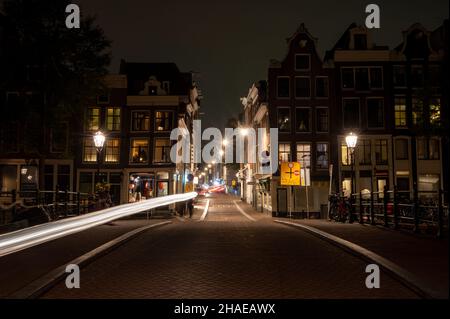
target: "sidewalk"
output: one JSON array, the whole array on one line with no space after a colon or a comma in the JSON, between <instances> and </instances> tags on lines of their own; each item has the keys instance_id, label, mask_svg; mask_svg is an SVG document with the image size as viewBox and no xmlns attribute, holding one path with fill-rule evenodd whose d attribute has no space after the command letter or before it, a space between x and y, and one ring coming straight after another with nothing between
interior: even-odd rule
<instances>
[{"instance_id":1,"label":"sidewalk","mask_svg":"<svg viewBox=\"0 0 450 319\"><path fill-rule=\"evenodd\" d=\"M118 220L112 223L99 226L43 244L6 256L0 258L0 298L4 298L45 274L60 266L65 264L105 243L118 237L130 231L147 225L159 223L162 221L154 218L149 220L143 219L134 220L132 219Z\"/></svg>"},{"instance_id":2,"label":"sidewalk","mask_svg":"<svg viewBox=\"0 0 450 319\"><path fill-rule=\"evenodd\" d=\"M294 219L290 220L284 218L279 220L284 220L313 227L361 246L395 263L413 274L425 282L433 289L448 297L449 293L449 251L448 239L437 239L409 234L402 232L375 226L365 225L360 225L359 223L347 224L325 221L327 220L300 220Z\"/></svg>"}]
</instances>

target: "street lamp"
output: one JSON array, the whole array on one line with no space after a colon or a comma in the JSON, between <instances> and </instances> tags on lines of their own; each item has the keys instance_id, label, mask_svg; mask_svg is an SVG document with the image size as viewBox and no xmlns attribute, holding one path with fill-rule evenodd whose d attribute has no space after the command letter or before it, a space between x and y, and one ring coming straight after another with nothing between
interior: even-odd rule
<instances>
[{"instance_id":1,"label":"street lamp","mask_svg":"<svg viewBox=\"0 0 450 319\"><path fill-rule=\"evenodd\" d=\"M93 137L94 142L97 152L97 165L98 163L97 172L97 180L99 183L100 179L100 158L101 154L106 138L104 134L100 131L97 131Z\"/></svg>"},{"instance_id":2,"label":"street lamp","mask_svg":"<svg viewBox=\"0 0 450 319\"><path fill-rule=\"evenodd\" d=\"M346 140L347 147L350 151L351 159L351 193L352 205L353 203L353 197L356 191L355 185L355 172L354 167L355 157L354 152L357 144L358 136L351 132L350 134L346 136L345 140ZM351 216L350 217L350 221L352 221Z\"/></svg>"}]
</instances>

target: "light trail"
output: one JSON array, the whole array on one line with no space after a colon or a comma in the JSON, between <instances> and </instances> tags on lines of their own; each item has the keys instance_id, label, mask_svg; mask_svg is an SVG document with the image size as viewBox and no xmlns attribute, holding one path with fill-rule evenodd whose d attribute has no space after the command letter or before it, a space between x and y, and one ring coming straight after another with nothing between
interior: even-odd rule
<instances>
[{"instance_id":1,"label":"light trail","mask_svg":"<svg viewBox=\"0 0 450 319\"><path fill-rule=\"evenodd\" d=\"M39 225L20 230L6 234L0 236L0 257L8 255L52 240L72 234L97 226L125 217L151 209L176 203L188 200L196 197L198 193L192 192L193 193L180 194L165 196L142 201L137 203L131 203L109 208L96 212Z\"/></svg>"}]
</instances>

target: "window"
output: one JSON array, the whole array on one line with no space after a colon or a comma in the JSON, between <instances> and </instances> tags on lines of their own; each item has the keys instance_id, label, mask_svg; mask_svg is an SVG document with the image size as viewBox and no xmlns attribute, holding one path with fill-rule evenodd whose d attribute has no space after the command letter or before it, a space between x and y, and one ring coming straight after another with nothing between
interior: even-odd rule
<instances>
[{"instance_id":1,"label":"window","mask_svg":"<svg viewBox=\"0 0 450 319\"><path fill-rule=\"evenodd\" d=\"M118 138L110 138L106 140L106 149L105 162L110 163L119 163L120 161L120 139Z\"/></svg>"},{"instance_id":2,"label":"window","mask_svg":"<svg viewBox=\"0 0 450 319\"><path fill-rule=\"evenodd\" d=\"M393 81L394 87L402 88L406 87L406 71L404 66L394 66L393 69Z\"/></svg>"},{"instance_id":3,"label":"window","mask_svg":"<svg viewBox=\"0 0 450 319\"><path fill-rule=\"evenodd\" d=\"M44 165L44 190L48 191L52 191L55 190L54 179L54 166L52 165ZM48 194L46 195L51 195L52 198L53 196L53 194Z\"/></svg>"},{"instance_id":4,"label":"window","mask_svg":"<svg viewBox=\"0 0 450 319\"><path fill-rule=\"evenodd\" d=\"M282 108L278 108L278 128L280 131L281 132L290 132L291 130L291 124L290 113L290 109L286 107L280 107Z\"/></svg>"},{"instance_id":5,"label":"window","mask_svg":"<svg viewBox=\"0 0 450 319\"><path fill-rule=\"evenodd\" d=\"M362 139L358 141L357 149L359 150L359 163L362 165L370 165L372 161L371 158L371 140L367 139Z\"/></svg>"},{"instance_id":6,"label":"window","mask_svg":"<svg viewBox=\"0 0 450 319\"><path fill-rule=\"evenodd\" d=\"M295 93L296 98L309 98L311 94L310 82L310 78L306 77L296 77L295 79L296 89Z\"/></svg>"},{"instance_id":7,"label":"window","mask_svg":"<svg viewBox=\"0 0 450 319\"><path fill-rule=\"evenodd\" d=\"M379 89L383 88L383 75L382 68L380 67L372 67L374 68L370 68L370 87L373 89Z\"/></svg>"},{"instance_id":8,"label":"window","mask_svg":"<svg viewBox=\"0 0 450 319\"><path fill-rule=\"evenodd\" d=\"M157 86L148 86L148 93L149 91L148 95L151 96L157 96L158 94L158 90Z\"/></svg>"},{"instance_id":9,"label":"window","mask_svg":"<svg viewBox=\"0 0 450 319\"><path fill-rule=\"evenodd\" d=\"M367 48L367 38L365 34L355 34L354 37L354 49L357 50L366 50Z\"/></svg>"},{"instance_id":10,"label":"window","mask_svg":"<svg viewBox=\"0 0 450 319\"><path fill-rule=\"evenodd\" d=\"M375 141L375 154L376 164L379 165L387 165L388 161L388 149L387 140L383 139L379 139Z\"/></svg>"},{"instance_id":11,"label":"window","mask_svg":"<svg viewBox=\"0 0 450 319\"><path fill-rule=\"evenodd\" d=\"M357 128L359 127L360 119L360 114L359 99L344 99L343 102L343 120L344 128Z\"/></svg>"},{"instance_id":12,"label":"window","mask_svg":"<svg viewBox=\"0 0 450 319\"><path fill-rule=\"evenodd\" d=\"M100 126L100 109L98 108L89 108L87 112L87 130L90 131L95 131L99 130Z\"/></svg>"},{"instance_id":13,"label":"window","mask_svg":"<svg viewBox=\"0 0 450 319\"><path fill-rule=\"evenodd\" d=\"M132 139L131 143L130 156L130 162L135 164L148 163L148 150L149 146L148 139Z\"/></svg>"},{"instance_id":14,"label":"window","mask_svg":"<svg viewBox=\"0 0 450 319\"><path fill-rule=\"evenodd\" d=\"M347 145L345 141L344 140L341 144L341 164L347 166L352 164L351 152Z\"/></svg>"},{"instance_id":15,"label":"window","mask_svg":"<svg viewBox=\"0 0 450 319\"><path fill-rule=\"evenodd\" d=\"M422 99L417 97L413 97L412 100L412 116L413 124L418 126L422 125L423 121L423 118L424 104Z\"/></svg>"},{"instance_id":16,"label":"window","mask_svg":"<svg viewBox=\"0 0 450 319\"><path fill-rule=\"evenodd\" d=\"M355 86L354 81L354 69L352 68L343 68L341 69L342 87L344 89L353 89Z\"/></svg>"},{"instance_id":17,"label":"window","mask_svg":"<svg viewBox=\"0 0 450 319\"><path fill-rule=\"evenodd\" d=\"M172 128L172 122L173 114L172 112L164 111L158 111L156 112L155 113L155 131L170 131Z\"/></svg>"},{"instance_id":18,"label":"window","mask_svg":"<svg viewBox=\"0 0 450 319\"><path fill-rule=\"evenodd\" d=\"M441 85L441 67L438 65L430 65L429 68L429 74L430 86L434 88L442 86Z\"/></svg>"},{"instance_id":19,"label":"window","mask_svg":"<svg viewBox=\"0 0 450 319\"><path fill-rule=\"evenodd\" d=\"M328 143L317 143L316 146L316 168L319 169L328 169Z\"/></svg>"},{"instance_id":20,"label":"window","mask_svg":"<svg viewBox=\"0 0 450 319\"><path fill-rule=\"evenodd\" d=\"M369 90L369 69L367 68L356 68L355 71L355 88L356 90L365 91Z\"/></svg>"},{"instance_id":21,"label":"window","mask_svg":"<svg viewBox=\"0 0 450 319\"><path fill-rule=\"evenodd\" d=\"M279 146L279 152L278 154L279 162L289 162L291 159L291 155L290 144L288 143L280 143Z\"/></svg>"},{"instance_id":22,"label":"window","mask_svg":"<svg viewBox=\"0 0 450 319\"><path fill-rule=\"evenodd\" d=\"M316 82L315 87L316 97L321 98L325 98L329 96L329 85L328 78L326 77L316 77Z\"/></svg>"},{"instance_id":23,"label":"window","mask_svg":"<svg viewBox=\"0 0 450 319\"><path fill-rule=\"evenodd\" d=\"M84 193L92 193L93 191L93 173L89 172L80 172L79 181L79 192Z\"/></svg>"},{"instance_id":24,"label":"window","mask_svg":"<svg viewBox=\"0 0 450 319\"><path fill-rule=\"evenodd\" d=\"M290 96L290 82L289 77L279 77L277 80L277 94L278 98L289 98Z\"/></svg>"},{"instance_id":25,"label":"window","mask_svg":"<svg viewBox=\"0 0 450 319\"><path fill-rule=\"evenodd\" d=\"M309 70L310 68L310 55L306 54L296 54L295 59L295 66L296 70Z\"/></svg>"},{"instance_id":26,"label":"window","mask_svg":"<svg viewBox=\"0 0 450 319\"><path fill-rule=\"evenodd\" d=\"M107 108L107 113L106 124L107 130L112 131L119 131L120 129L120 117L121 109L119 108Z\"/></svg>"},{"instance_id":27,"label":"window","mask_svg":"<svg viewBox=\"0 0 450 319\"><path fill-rule=\"evenodd\" d=\"M440 98L434 97L430 100L429 108L430 114L429 113L430 119L430 124L432 125L439 126L441 121L441 102Z\"/></svg>"},{"instance_id":28,"label":"window","mask_svg":"<svg viewBox=\"0 0 450 319\"><path fill-rule=\"evenodd\" d=\"M70 165L58 165L57 170L57 184L61 190L70 190L71 188L70 184L71 186L70 180L71 172Z\"/></svg>"},{"instance_id":29,"label":"window","mask_svg":"<svg viewBox=\"0 0 450 319\"><path fill-rule=\"evenodd\" d=\"M299 132L310 132L311 130L311 112L310 108L296 108L296 131Z\"/></svg>"},{"instance_id":30,"label":"window","mask_svg":"<svg viewBox=\"0 0 450 319\"><path fill-rule=\"evenodd\" d=\"M96 148L92 137L86 137L84 138L83 155L83 162L88 163L93 163L97 162L97 150Z\"/></svg>"},{"instance_id":31,"label":"window","mask_svg":"<svg viewBox=\"0 0 450 319\"><path fill-rule=\"evenodd\" d=\"M170 82L168 81L163 81L162 86L163 90L167 93L165 94L170 94Z\"/></svg>"},{"instance_id":32,"label":"window","mask_svg":"<svg viewBox=\"0 0 450 319\"><path fill-rule=\"evenodd\" d=\"M383 128L384 126L384 100L381 98L369 98L371 99L367 99L367 107L368 127L371 128Z\"/></svg>"},{"instance_id":33,"label":"window","mask_svg":"<svg viewBox=\"0 0 450 319\"><path fill-rule=\"evenodd\" d=\"M18 140L18 126L17 122L8 122L2 124L3 126L1 138L2 140L3 152L8 153L16 153L19 151Z\"/></svg>"},{"instance_id":34,"label":"window","mask_svg":"<svg viewBox=\"0 0 450 319\"><path fill-rule=\"evenodd\" d=\"M149 131L150 129L150 113L145 111L134 111L136 112L132 112L132 131Z\"/></svg>"},{"instance_id":35,"label":"window","mask_svg":"<svg viewBox=\"0 0 450 319\"><path fill-rule=\"evenodd\" d=\"M301 163L302 167L310 167L311 155L311 145L308 143L297 143L296 148L296 155L297 161Z\"/></svg>"},{"instance_id":36,"label":"window","mask_svg":"<svg viewBox=\"0 0 450 319\"><path fill-rule=\"evenodd\" d=\"M395 149L396 159L399 160L406 160L409 158L408 145L408 139L403 138L399 139L401 138L395 140Z\"/></svg>"},{"instance_id":37,"label":"window","mask_svg":"<svg viewBox=\"0 0 450 319\"><path fill-rule=\"evenodd\" d=\"M154 150L155 148L154 158L154 162L157 163L169 163L170 161L170 157L171 141L168 139L156 139L155 141L155 145Z\"/></svg>"},{"instance_id":38,"label":"window","mask_svg":"<svg viewBox=\"0 0 450 319\"><path fill-rule=\"evenodd\" d=\"M406 113L406 101L405 97L395 97L395 124L396 128L406 128L407 126Z\"/></svg>"},{"instance_id":39,"label":"window","mask_svg":"<svg viewBox=\"0 0 450 319\"><path fill-rule=\"evenodd\" d=\"M421 66L412 66L411 71L411 86L414 88L422 88L424 85L424 76L423 67Z\"/></svg>"},{"instance_id":40,"label":"window","mask_svg":"<svg viewBox=\"0 0 450 319\"><path fill-rule=\"evenodd\" d=\"M316 131L319 132L328 132L329 128L329 122L328 117L329 119L328 112L328 108L322 107L320 107L316 109Z\"/></svg>"},{"instance_id":41,"label":"window","mask_svg":"<svg viewBox=\"0 0 450 319\"><path fill-rule=\"evenodd\" d=\"M409 187L410 182L409 181L409 177L397 177L396 182L397 180L397 190L402 192L406 192L410 190L410 185ZM406 194L402 194L403 197Z\"/></svg>"},{"instance_id":42,"label":"window","mask_svg":"<svg viewBox=\"0 0 450 319\"><path fill-rule=\"evenodd\" d=\"M68 127L67 123L57 123L51 130L51 152L56 153L61 153L66 151L67 149L68 135Z\"/></svg>"},{"instance_id":43,"label":"window","mask_svg":"<svg viewBox=\"0 0 450 319\"><path fill-rule=\"evenodd\" d=\"M422 138L417 138L417 149L418 159L425 160L439 160L440 156L440 143L439 139L435 138L430 138L420 137Z\"/></svg>"}]
</instances>

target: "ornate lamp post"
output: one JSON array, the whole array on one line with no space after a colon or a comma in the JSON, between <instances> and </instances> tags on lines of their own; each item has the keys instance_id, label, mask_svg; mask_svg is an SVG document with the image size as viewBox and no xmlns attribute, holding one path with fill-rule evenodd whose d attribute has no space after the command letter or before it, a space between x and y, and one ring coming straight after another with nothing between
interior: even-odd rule
<instances>
[{"instance_id":1,"label":"ornate lamp post","mask_svg":"<svg viewBox=\"0 0 450 319\"><path fill-rule=\"evenodd\" d=\"M351 197L350 195L352 206L352 212L350 213L354 214L353 213L354 195L356 191L355 185L355 172L354 167L355 157L354 152L357 144L358 136L351 132L350 134L346 136L346 141L347 147L350 151L351 159ZM350 222L352 222L352 215L350 215Z\"/></svg>"},{"instance_id":2,"label":"ornate lamp post","mask_svg":"<svg viewBox=\"0 0 450 319\"><path fill-rule=\"evenodd\" d=\"M100 161L101 153L103 149L106 138L104 134L100 131L98 131L93 137L95 146L97 151L97 165L98 163L97 172L97 182L101 181L100 180Z\"/></svg>"}]
</instances>

